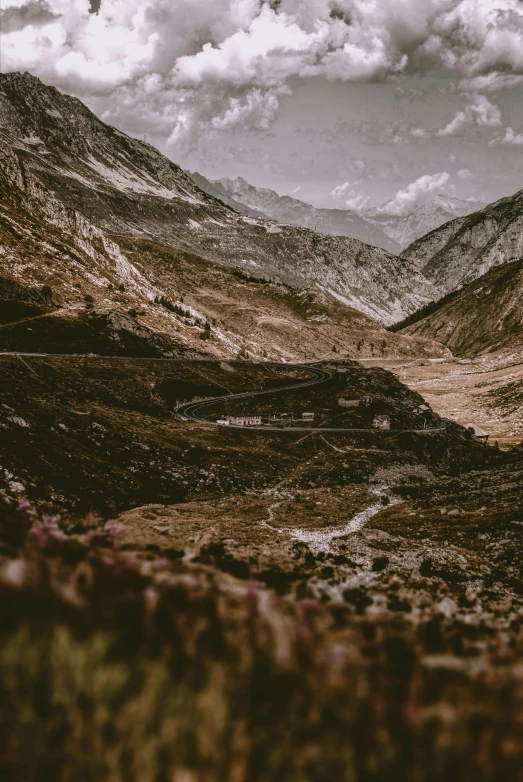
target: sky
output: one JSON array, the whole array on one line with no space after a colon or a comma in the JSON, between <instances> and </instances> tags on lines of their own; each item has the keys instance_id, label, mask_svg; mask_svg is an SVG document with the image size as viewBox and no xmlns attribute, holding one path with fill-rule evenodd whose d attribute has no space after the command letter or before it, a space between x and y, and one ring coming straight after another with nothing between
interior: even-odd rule
<instances>
[{"instance_id":1,"label":"sky","mask_svg":"<svg viewBox=\"0 0 523 782\"><path fill-rule=\"evenodd\" d=\"M180 166L212 178L243 176L249 182L322 206L405 215L440 194L489 203L523 188L523 2L517 0L181 0L3 0L0 21L0 67L3 72L21 70L80 98L104 121L136 137L144 137Z\"/></svg>"}]
</instances>

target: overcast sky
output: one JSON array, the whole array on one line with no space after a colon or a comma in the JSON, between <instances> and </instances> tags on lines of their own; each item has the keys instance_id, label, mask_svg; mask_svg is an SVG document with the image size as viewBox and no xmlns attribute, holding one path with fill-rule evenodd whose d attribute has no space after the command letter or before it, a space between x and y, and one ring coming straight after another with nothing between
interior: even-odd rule
<instances>
[{"instance_id":1,"label":"overcast sky","mask_svg":"<svg viewBox=\"0 0 523 782\"><path fill-rule=\"evenodd\" d=\"M2 0L1 71L26 70L87 103L103 120L135 136L144 136L177 163L212 178L243 175L248 181L316 203L360 210L384 203L391 214L404 214L439 193L488 202L523 189L523 2L516 0L199 0Z\"/></svg>"}]
</instances>

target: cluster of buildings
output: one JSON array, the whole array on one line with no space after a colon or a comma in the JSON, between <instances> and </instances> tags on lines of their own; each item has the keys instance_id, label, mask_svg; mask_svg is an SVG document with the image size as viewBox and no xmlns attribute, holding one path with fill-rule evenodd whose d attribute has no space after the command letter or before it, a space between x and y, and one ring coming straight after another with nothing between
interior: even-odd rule
<instances>
[{"instance_id":1,"label":"cluster of buildings","mask_svg":"<svg viewBox=\"0 0 523 782\"><path fill-rule=\"evenodd\" d=\"M230 415L217 421L218 425L241 427L259 427L263 426L284 427L292 425L297 426L304 424L313 424L315 420L315 412L305 412L300 415L284 413L278 414L271 414L268 418L257 414ZM352 409L369 407L375 401L370 395L355 399L350 399L342 397L338 399L338 405L343 408ZM390 416L385 414L375 414L372 423L372 428L384 431L390 430L392 424ZM428 427L432 411L429 405L423 403L414 408L414 413L423 420L423 429ZM487 444L489 439L489 434L475 424L469 423L465 427L475 439ZM323 413L328 415L329 410L324 408Z\"/></svg>"},{"instance_id":2,"label":"cluster of buildings","mask_svg":"<svg viewBox=\"0 0 523 782\"><path fill-rule=\"evenodd\" d=\"M218 425L229 426L256 427L264 425L271 426L283 426L298 422L301 423L313 423L315 419L315 412L305 412L298 417L285 413L278 415L273 415L267 418L263 418L259 415L248 414L232 416L232 415L217 421Z\"/></svg>"}]
</instances>

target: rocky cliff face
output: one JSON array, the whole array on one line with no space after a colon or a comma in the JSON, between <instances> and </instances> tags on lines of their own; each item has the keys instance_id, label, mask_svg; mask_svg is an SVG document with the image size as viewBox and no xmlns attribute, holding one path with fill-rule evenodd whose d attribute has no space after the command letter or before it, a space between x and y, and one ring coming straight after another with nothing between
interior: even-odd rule
<instances>
[{"instance_id":1,"label":"rocky cliff face","mask_svg":"<svg viewBox=\"0 0 523 782\"><path fill-rule=\"evenodd\" d=\"M377 226L386 234L398 243L401 248L405 248L430 232L459 217L464 217L484 208L486 204L475 201L465 201L447 196L438 196L427 204L408 215L400 217L384 214L377 210L367 212L363 215L367 221Z\"/></svg>"},{"instance_id":2,"label":"rocky cliff face","mask_svg":"<svg viewBox=\"0 0 523 782\"><path fill-rule=\"evenodd\" d=\"M438 289L441 295L447 294L462 285L476 280L493 267L520 258L523 254L523 190L511 197L505 198L467 217L461 217L433 231L409 246L401 256L408 260L417 263L420 270Z\"/></svg>"},{"instance_id":3,"label":"rocky cliff face","mask_svg":"<svg viewBox=\"0 0 523 782\"><path fill-rule=\"evenodd\" d=\"M523 259L495 267L476 281L468 285L452 296L443 306L419 321L405 328L402 333L436 340L448 346L454 355L471 357L494 351L522 351L523 344Z\"/></svg>"},{"instance_id":4,"label":"rocky cliff face","mask_svg":"<svg viewBox=\"0 0 523 782\"><path fill-rule=\"evenodd\" d=\"M235 179L225 178L210 184L221 192L227 198L241 203L246 209L257 210L270 218L286 223L311 229L322 234L334 236L346 236L383 249L393 254L398 254L401 249L400 245L379 227L368 222L353 211L338 209L318 209L300 200L287 196L281 196L273 190L254 187L239 176Z\"/></svg>"},{"instance_id":5,"label":"rocky cliff face","mask_svg":"<svg viewBox=\"0 0 523 782\"><path fill-rule=\"evenodd\" d=\"M387 324L400 319L434 296L433 288L418 271L417 265L351 238L324 236L309 230L238 214L203 191L178 167L147 144L128 137L98 120L81 102L44 85L31 75L14 73L0 76L0 198L9 209L23 209L40 223L66 233L82 260L72 259L73 264L103 266L127 278L128 284L140 289L145 297L154 298L154 284L131 266L109 234L146 237L226 265L244 269L303 289L314 283L341 300ZM23 267L19 249L11 248L11 261Z\"/></svg>"}]
</instances>

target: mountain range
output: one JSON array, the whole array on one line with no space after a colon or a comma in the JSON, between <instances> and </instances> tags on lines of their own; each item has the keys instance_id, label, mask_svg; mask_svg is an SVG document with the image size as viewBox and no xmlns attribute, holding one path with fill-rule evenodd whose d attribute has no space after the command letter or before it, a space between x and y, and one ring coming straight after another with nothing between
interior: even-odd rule
<instances>
[{"instance_id":1,"label":"mountain range","mask_svg":"<svg viewBox=\"0 0 523 782\"><path fill-rule=\"evenodd\" d=\"M133 286L154 299L154 280L133 268L111 242L110 236L138 236L192 253L212 261L302 289L315 285L343 302L387 324L400 319L434 297L433 286L417 271L417 264L351 238L322 235L311 230L242 215L203 191L178 167L145 142L133 139L101 122L83 104L27 74L10 73L0 77L1 192L5 201L32 214L38 209L47 222L73 232L75 245L84 244L94 261L99 252L112 254L112 262ZM13 271L23 269L23 276L30 277L35 265L14 256L10 259Z\"/></svg>"},{"instance_id":2,"label":"mountain range","mask_svg":"<svg viewBox=\"0 0 523 782\"><path fill-rule=\"evenodd\" d=\"M40 319L36 335L39 349L52 351L59 342L57 323L87 352L114 350L114 339L101 345L113 325L116 339L136 351L146 340L153 354L163 344L165 352L175 356L189 350L225 357L241 355L289 360L318 358L342 350L344 355L444 355L445 349L432 343L390 334L376 320L391 324L433 298L433 287L417 270L416 265L351 238L323 236L313 231L242 214L201 190L181 169L150 146L100 122L79 100L65 95L27 74L0 75L0 235L2 246L0 277L30 289L51 291L54 307L33 313ZM1 343L4 349L26 349L33 324L19 325L3 326ZM28 316L26 294L2 297L16 317ZM126 316L113 319L107 313L113 309ZM155 332L168 337L167 343L154 339ZM86 334L93 334L90 349ZM81 314L94 308L93 316Z\"/></svg>"},{"instance_id":3,"label":"mountain range","mask_svg":"<svg viewBox=\"0 0 523 782\"><path fill-rule=\"evenodd\" d=\"M383 249L390 253L397 255L401 249L400 245L380 229L364 219L354 211L347 210L318 208L290 196L281 196L272 189L254 187L241 177L233 179L224 178L210 182L198 174L192 174L193 179L208 193L212 195L217 194L227 203L240 211L245 211L277 220L282 223L308 228L322 234L333 236L346 236Z\"/></svg>"},{"instance_id":4,"label":"mountain range","mask_svg":"<svg viewBox=\"0 0 523 782\"><path fill-rule=\"evenodd\" d=\"M241 213L259 217L268 217L288 224L311 228L320 233L335 236L347 236L384 249L393 254L398 254L416 240L433 230L454 219L466 216L485 207L484 203L477 201L467 201L443 195L437 197L405 216L388 215L382 206L360 213L345 209L319 208L290 196L282 196L273 190L253 186L241 177L209 180L197 172L188 173L198 186L208 194L218 198Z\"/></svg>"},{"instance_id":5,"label":"mountain range","mask_svg":"<svg viewBox=\"0 0 523 782\"><path fill-rule=\"evenodd\" d=\"M296 219L312 220L314 208L292 198L282 199L274 191L255 189L240 179L209 183L201 177L202 190L190 176L148 144L129 137L99 120L81 103L25 73L0 75L0 198L2 245L0 276L12 283L51 290L59 312L75 307L106 311L115 308L127 316L116 320L131 341L146 338L140 327L166 335L180 346L159 342L169 350L205 351L225 357L240 354L289 360L320 358L335 348L347 355L445 355L446 346L459 351L456 340L428 326L418 326L392 336L383 327L399 321L485 274L491 268L522 257L523 192L442 225L409 246L399 257L353 238L327 235L283 222L285 209ZM415 214L419 230L437 206L441 217L471 204L441 197ZM351 214L334 210L315 210L331 221ZM27 311L27 301L9 305L19 312ZM274 209L278 220L258 216ZM19 344L14 336L4 344Z\"/></svg>"}]
</instances>

